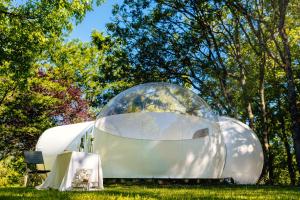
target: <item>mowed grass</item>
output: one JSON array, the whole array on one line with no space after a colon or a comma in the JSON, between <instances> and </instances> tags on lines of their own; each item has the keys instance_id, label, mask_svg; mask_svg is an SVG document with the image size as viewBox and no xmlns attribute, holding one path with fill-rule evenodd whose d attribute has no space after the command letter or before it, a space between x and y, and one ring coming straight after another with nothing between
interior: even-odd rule
<instances>
[{"instance_id":1,"label":"mowed grass","mask_svg":"<svg viewBox=\"0 0 300 200\"><path fill-rule=\"evenodd\" d=\"M45 200L52 199L77 200L109 199L183 199L253 199L257 200L260 199L264 200L273 199L300 199L300 187L261 186L185 186L141 186L111 185L106 187L104 191L85 192L81 191L67 192L59 192L55 190L47 190L39 191L35 189L21 188L23 187L16 188L12 187L6 188L0 188L0 199L11 200L20 199L24 200L35 199Z\"/></svg>"}]
</instances>

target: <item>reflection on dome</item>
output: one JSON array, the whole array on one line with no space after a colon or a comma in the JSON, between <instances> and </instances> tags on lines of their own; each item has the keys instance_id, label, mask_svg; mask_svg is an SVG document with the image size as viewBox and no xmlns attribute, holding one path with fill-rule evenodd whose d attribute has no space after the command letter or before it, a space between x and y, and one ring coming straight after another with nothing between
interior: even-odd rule
<instances>
[{"instance_id":1,"label":"reflection on dome","mask_svg":"<svg viewBox=\"0 0 300 200\"><path fill-rule=\"evenodd\" d=\"M179 86L167 83L147 83L145 84L139 85L129 89L121 93L114 98L103 108L98 117L103 117L120 114L142 112L169 112L181 114L186 114L200 117L205 118L212 120L217 120L216 116L211 110L209 106L197 95L188 89L183 88Z\"/></svg>"}]
</instances>

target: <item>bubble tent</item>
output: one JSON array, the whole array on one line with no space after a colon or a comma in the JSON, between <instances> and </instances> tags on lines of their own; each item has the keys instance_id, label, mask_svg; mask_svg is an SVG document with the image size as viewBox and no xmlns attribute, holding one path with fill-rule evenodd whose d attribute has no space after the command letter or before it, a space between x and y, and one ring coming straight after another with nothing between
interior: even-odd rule
<instances>
[{"instance_id":1,"label":"bubble tent","mask_svg":"<svg viewBox=\"0 0 300 200\"><path fill-rule=\"evenodd\" d=\"M178 179L223 178L231 177L238 183L247 184L256 183L260 175L263 164L263 155L260 143L254 132L246 125L234 119L226 117L220 117L210 109L204 100L192 91L170 83L146 83L126 90L116 96L102 109L94 123L88 125L94 138L93 152L98 153L101 159L104 178L163 178ZM84 133L80 133L66 146L67 150L75 150L79 140ZM46 152L47 148L43 140L36 148Z\"/></svg>"}]
</instances>

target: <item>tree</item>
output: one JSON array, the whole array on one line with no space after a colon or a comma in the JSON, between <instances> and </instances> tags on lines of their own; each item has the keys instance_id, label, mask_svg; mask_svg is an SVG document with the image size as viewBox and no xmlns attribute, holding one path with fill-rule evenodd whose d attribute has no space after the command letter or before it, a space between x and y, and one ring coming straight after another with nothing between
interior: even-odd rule
<instances>
[{"instance_id":1,"label":"tree","mask_svg":"<svg viewBox=\"0 0 300 200\"><path fill-rule=\"evenodd\" d=\"M11 154L19 154L24 150L33 149L40 134L46 129L55 125L76 123L88 120L92 120L95 115L89 106L90 102L86 97L85 92L87 80L81 78L85 76L92 76L96 73L92 67L93 62L97 60L98 54L96 48L87 43L73 42L57 44L53 52L50 51L46 61L42 60L35 64L35 67L30 70L26 86L21 90L17 90L2 104L0 115L1 115L0 126L2 142L0 143L1 149L1 157Z\"/></svg>"},{"instance_id":2,"label":"tree","mask_svg":"<svg viewBox=\"0 0 300 200\"><path fill-rule=\"evenodd\" d=\"M51 1L45 0L27 1L22 4L17 4L13 1L8 0L0 2L0 99L0 114L1 118L0 122L1 142L1 159L9 153L19 154L21 150L28 149L34 147L39 134L44 130L54 124L63 122L67 123L74 122L81 118L88 119L88 103L83 99L81 87L74 83L75 69L70 73L63 77L60 73L64 70L56 61L54 52L57 51L63 52L62 47L72 49L68 45L64 45L64 36L72 30L72 20L79 23L88 11L92 9L93 1ZM77 107L81 107L81 112L78 113ZM70 60L76 58L68 55ZM80 47L80 45L74 44L73 46ZM52 65L52 71L48 67ZM99 5L102 1L97 1ZM69 69L73 66L69 65Z\"/></svg>"},{"instance_id":3,"label":"tree","mask_svg":"<svg viewBox=\"0 0 300 200\"><path fill-rule=\"evenodd\" d=\"M292 4L288 1L285 0L273 1L268 2L260 1L256 3L260 9L254 9L240 2L227 1L228 5L236 11L242 14L245 19L250 30L256 38L261 47L275 63L285 71L287 87L287 94L289 105L289 111L291 116L293 133L294 145L299 173L300 171L300 115L297 106L297 90L294 79L294 74L292 66L292 60L291 49L289 40L287 22L288 14L293 14L288 9L289 6L297 6L297 3ZM265 13L270 14L268 18Z\"/></svg>"},{"instance_id":4,"label":"tree","mask_svg":"<svg viewBox=\"0 0 300 200\"><path fill-rule=\"evenodd\" d=\"M128 56L128 62L134 76L138 78L143 75L156 77L192 88L221 114L233 116L249 124L257 133L263 145L265 156L265 169L262 177L263 181L271 184L280 182L278 178L288 169L291 183L295 182L293 170L294 164L291 152L293 144L290 139L291 133L298 136L297 125L297 111L296 104L299 97L293 69L299 74L296 66L298 62L297 54L293 50L299 48L299 39L296 35L297 29L295 25L300 22L296 12L298 6L297 2L277 1L203 1L161 0L157 1L144 0L142 1L126 1L121 5L114 6L114 22L107 25L111 37L122 41L121 48ZM287 153L283 160L280 154L284 148ZM283 169L279 162L283 161L289 165ZM294 147L300 147L295 136ZM277 125L282 128L280 133L276 130ZM286 120L281 120L282 114ZM294 124L291 130L289 124ZM289 104L284 101L287 97ZM281 121L286 126L280 125ZM286 115L290 113L291 117Z\"/></svg>"}]
</instances>

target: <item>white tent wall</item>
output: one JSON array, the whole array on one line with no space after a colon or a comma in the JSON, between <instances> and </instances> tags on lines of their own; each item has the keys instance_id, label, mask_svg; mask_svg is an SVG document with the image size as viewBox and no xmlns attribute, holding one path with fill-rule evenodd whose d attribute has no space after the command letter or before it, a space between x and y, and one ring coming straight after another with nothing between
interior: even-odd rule
<instances>
[{"instance_id":1,"label":"white tent wall","mask_svg":"<svg viewBox=\"0 0 300 200\"><path fill-rule=\"evenodd\" d=\"M235 119L227 117L220 117L219 122L226 147L226 160L224 169L222 175L224 178L228 177L232 177L236 183L243 184L255 184L259 178L262 171L264 160L262 148L259 140L255 133L245 124Z\"/></svg>"},{"instance_id":2,"label":"white tent wall","mask_svg":"<svg viewBox=\"0 0 300 200\"><path fill-rule=\"evenodd\" d=\"M48 129L41 135L36 145L36 151L42 151L44 159L46 169L51 169L57 155L62 152L66 150L73 151L78 151L78 144L80 144L80 140L82 136L86 133L90 131L90 130L94 125L94 121L89 121L91 122L86 122L68 125L59 126Z\"/></svg>"},{"instance_id":3,"label":"white tent wall","mask_svg":"<svg viewBox=\"0 0 300 200\"><path fill-rule=\"evenodd\" d=\"M163 113L143 112L141 113L132 113L116 115L100 118L96 122L94 133L95 139L94 148L96 153L100 154L102 162L102 166L104 178L220 178L224 166L225 152L226 154L225 146L218 128L214 123L198 117L173 113ZM208 129L208 135L197 137L193 139L194 134L199 130Z\"/></svg>"},{"instance_id":4,"label":"white tent wall","mask_svg":"<svg viewBox=\"0 0 300 200\"><path fill-rule=\"evenodd\" d=\"M221 128L221 134L214 134L215 125L210 123L204 123L208 121L192 116L184 116L179 114L171 115L168 113L163 114L147 113L134 113L131 117L127 114L111 116L98 119L94 128L95 122L88 122L70 125L60 126L46 130L39 139L35 149L43 152L46 168L50 169L57 155L65 150L73 150L77 151L82 136L86 133L94 129L94 151L101 156L104 178L221 178L233 177L236 182L242 184L255 184L261 173L263 165L263 154L260 142L255 134L248 126L237 120L227 117L219 117L219 124ZM192 139L194 130L209 128L209 135L200 138ZM150 123L142 123L143 120ZM159 140L159 138L164 138L164 140ZM152 130L153 134L149 134Z\"/></svg>"},{"instance_id":5,"label":"white tent wall","mask_svg":"<svg viewBox=\"0 0 300 200\"><path fill-rule=\"evenodd\" d=\"M263 154L260 142L255 134L248 126L237 120L227 117L219 117L219 124L221 128L221 134L216 134L218 127L204 119L199 119L198 117L167 113L131 113L129 114L115 115L97 119L95 127L94 126L95 122L89 122L55 127L45 131L39 139L35 149L43 152L46 168L50 170L58 153L62 153L64 150L77 151L82 136L93 129L95 138L94 151L101 156L104 178L221 178L232 177L237 183L244 184L255 184L261 173L263 165ZM193 134L196 130L209 128L209 134L198 138L193 139Z\"/></svg>"}]
</instances>

